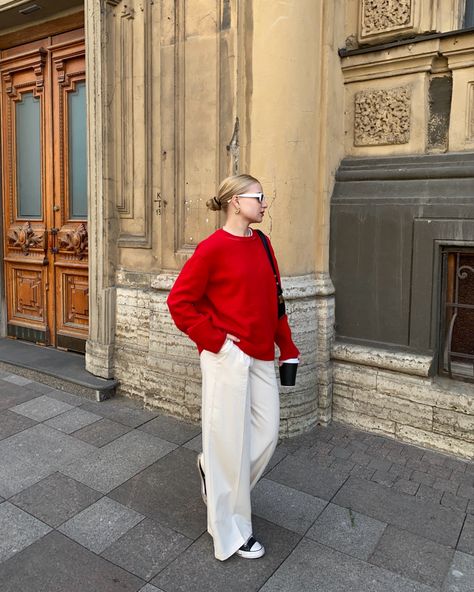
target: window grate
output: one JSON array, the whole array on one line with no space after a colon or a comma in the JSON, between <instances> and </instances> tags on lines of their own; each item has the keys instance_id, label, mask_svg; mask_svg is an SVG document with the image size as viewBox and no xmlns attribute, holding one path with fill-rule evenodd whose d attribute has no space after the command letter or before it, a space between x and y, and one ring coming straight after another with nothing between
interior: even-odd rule
<instances>
[{"instance_id":1,"label":"window grate","mask_svg":"<svg viewBox=\"0 0 474 592\"><path fill-rule=\"evenodd\" d=\"M448 375L452 378L458 378L474 382L474 249L454 249L448 248L443 251L442 262L443 272L442 315L441 324L442 346L440 358L440 373Z\"/></svg>"}]
</instances>

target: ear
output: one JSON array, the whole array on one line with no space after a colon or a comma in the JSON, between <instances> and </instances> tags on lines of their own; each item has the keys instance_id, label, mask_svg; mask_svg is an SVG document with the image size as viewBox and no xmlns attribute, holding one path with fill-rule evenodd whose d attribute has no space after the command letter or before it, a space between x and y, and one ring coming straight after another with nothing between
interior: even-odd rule
<instances>
[{"instance_id":1,"label":"ear","mask_svg":"<svg viewBox=\"0 0 474 592\"><path fill-rule=\"evenodd\" d=\"M238 209L239 207L239 199L237 195L233 195L230 202L234 207Z\"/></svg>"}]
</instances>

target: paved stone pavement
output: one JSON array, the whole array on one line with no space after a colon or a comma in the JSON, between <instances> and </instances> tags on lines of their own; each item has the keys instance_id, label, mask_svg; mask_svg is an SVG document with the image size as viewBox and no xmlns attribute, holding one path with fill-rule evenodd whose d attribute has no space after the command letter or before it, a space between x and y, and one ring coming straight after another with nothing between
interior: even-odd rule
<instances>
[{"instance_id":1,"label":"paved stone pavement","mask_svg":"<svg viewBox=\"0 0 474 592\"><path fill-rule=\"evenodd\" d=\"M266 473L253 492L254 532L267 548L266 557L253 562L234 557L223 563L214 559L195 464L196 451L200 450L200 428L142 408L134 401L118 399L97 403L6 373L0 375L0 591L5 592L161 592L253 592L433 592L472 592L474 588L474 463L465 461L336 424L326 428L319 427L306 436L280 443Z\"/></svg>"}]
</instances>

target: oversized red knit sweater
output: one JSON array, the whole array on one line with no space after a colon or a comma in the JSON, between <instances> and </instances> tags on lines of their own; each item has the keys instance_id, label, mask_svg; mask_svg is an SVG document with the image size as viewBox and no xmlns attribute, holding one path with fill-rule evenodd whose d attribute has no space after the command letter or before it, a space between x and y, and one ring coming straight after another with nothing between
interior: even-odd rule
<instances>
[{"instance_id":1,"label":"oversized red knit sweater","mask_svg":"<svg viewBox=\"0 0 474 592\"><path fill-rule=\"evenodd\" d=\"M271 266L262 242L255 231L250 237L235 236L220 229L198 244L191 258L186 262L169 295L167 302L172 317L178 328L189 336L197 345L199 351L207 350L216 354L225 342L227 332L241 339L236 345L250 356L260 360L273 360L275 356L274 344L278 344L281 360L299 356L299 352L293 342L286 314L278 320L276 286ZM270 245L276 268L278 272L274 251Z\"/></svg>"}]
</instances>

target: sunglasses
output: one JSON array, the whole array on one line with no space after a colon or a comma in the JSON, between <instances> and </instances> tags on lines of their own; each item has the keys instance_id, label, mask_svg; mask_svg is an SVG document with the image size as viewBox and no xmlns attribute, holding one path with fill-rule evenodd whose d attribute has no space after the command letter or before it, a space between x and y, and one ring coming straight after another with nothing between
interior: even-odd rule
<instances>
[{"instance_id":1,"label":"sunglasses","mask_svg":"<svg viewBox=\"0 0 474 592\"><path fill-rule=\"evenodd\" d=\"M240 194L236 196L239 197L254 198L256 199L261 203L264 201L265 197L264 193L243 193L245 194Z\"/></svg>"}]
</instances>

